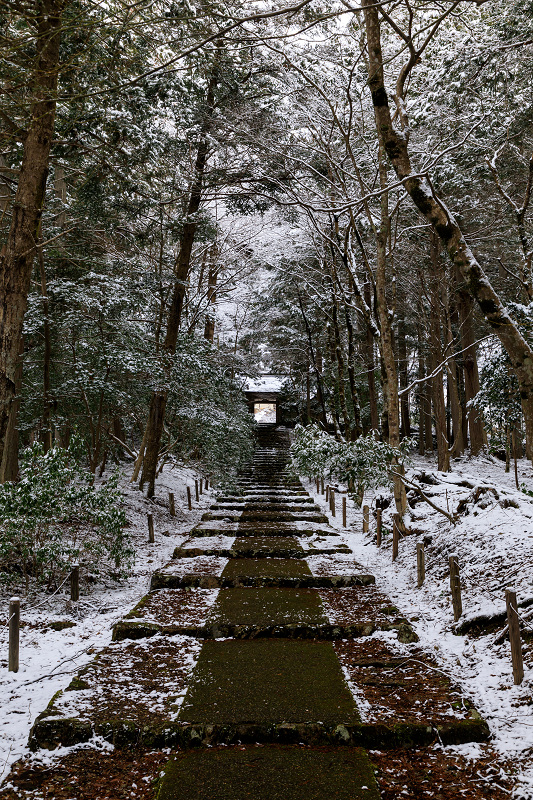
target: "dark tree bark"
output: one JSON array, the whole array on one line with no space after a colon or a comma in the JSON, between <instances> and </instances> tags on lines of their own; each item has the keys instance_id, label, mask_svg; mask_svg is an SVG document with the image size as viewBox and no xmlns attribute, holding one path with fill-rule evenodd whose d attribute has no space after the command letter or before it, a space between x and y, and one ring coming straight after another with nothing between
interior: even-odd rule
<instances>
[{"instance_id":1,"label":"dark tree bark","mask_svg":"<svg viewBox=\"0 0 533 800\"><path fill-rule=\"evenodd\" d=\"M32 270L40 229L56 110L62 14L67 0L42 0L37 9L34 68L31 82L33 99L29 125L24 140L22 163L13 204L12 221L5 246L0 256L0 464L3 460L10 415L16 398L16 373L19 362L19 350Z\"/></svg>"},{"instance_id":2,"label":"dark tree bark","mask_svg":"<svg viewBox=\"0 0 533 800\"><path fill-rule=\"evenodd\" d=\"M175 354L192 254L198 224L196 217L202 201L204 185L204 178L209 152L208 136L215 107L215 92L218 81L218 68L216 63L212 71L206 94L206 111L196 155L193 180L190 192L175 270L175 279L167 321L166 335L162 348L163 353L171 356ZM148 483L147 496L154 496L158 460L169 390L164 389L152 392L147 423L144 456L142 464L141 487Z\"/></svg>"}]
</instances>

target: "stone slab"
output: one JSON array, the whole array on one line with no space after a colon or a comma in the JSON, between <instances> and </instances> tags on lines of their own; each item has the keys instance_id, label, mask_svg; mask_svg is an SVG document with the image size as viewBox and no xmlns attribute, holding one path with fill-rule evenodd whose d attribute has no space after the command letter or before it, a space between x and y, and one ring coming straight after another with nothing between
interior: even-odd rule
<instances>
[{"instance_id":1,"label":"stone slab","mask_svg":"<svg viewBox=\"0 0 533 800\"><path fill-rule=\"evenodd\" d=\"M349 749L333 748L308 748L270 745L265 747L222 748L200 751L195 750L180 754L167 765L156 800L242 800L351 800L379 800L380 796L371 763L365 751L358 748Z\"/></svg>"}]
</instances>

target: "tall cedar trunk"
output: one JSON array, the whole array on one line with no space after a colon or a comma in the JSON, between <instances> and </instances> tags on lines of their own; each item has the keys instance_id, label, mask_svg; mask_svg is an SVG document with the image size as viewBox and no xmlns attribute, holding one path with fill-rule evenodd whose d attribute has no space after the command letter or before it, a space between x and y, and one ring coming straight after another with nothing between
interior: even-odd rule
<instances>
[{"instance_id":1,"label":"tall cedar trunk","mask_svg":"<svg viewBox=\"0 0 533 800\"><path fill-rule=\"evenodd\" d=\"M379 415L378 400L376 388L375 373L374 350L374 334L371 327L368 323L366 326L365 349L367 372L367 378L369 397L370 417L371 427L374 432L379 433ZM365 302L368 308L371 308L371 290L370 283L366 282L364 289Z\"/></svg>"},{"instance_id":2,"label":"tall cedar trunk","mask_svg":"<svg viewBox=\"0 0 533 800\"><path fill-rule=\"evenodd\" d=\"M422 327L418 323L417 328L418 369L417 380L418 380L416 396L417 400L419 419L418 444L418 451L420 455L425 455L425 393L426 389L424 381L425 374L425 370L423 350L423 344ZM420 314L418 318L420 321Z\"/></svg>"},{"instance_id":3,"label":"tall cedar trunk","mask_svg":"<svg viewBox=\"0 0 533 800\"><path fill-rule=\"evenodd\" d=\"M443 361L443 355L441 341L440 283L441 273L439 262L439 240L435 233L431 230L430 237L431 271L430 278L430 363L432 378L432 392L437 444L437 450L438 470L447 472L449 468L449 455L448 442L446 434L446 412L443 379L443 367L436 373Z\"/></svg>"},{"instance_id":4,"label":"tall cedar trunk","mask_svg":"<svg viewBox=\"0 0 533 800\"><path fill-rule=\"evenodd\" d=\"M388 278L387 273L387 247L390 223L387 191L383 191L381 198L381 218L376 240L376 303L380 332L380 341L383 371L383 403L387 411L387 436L389 444L393 447L398 447L400 443L400 427L398 381L394 348L391 314L388 307L386 292ZM395 472L394 487L394 494L397 512L401 515L405 513L407 506L405 487L400 477L401 469L398 463L394 463ZM388 180L384 149L380 146L379 159L380 186L385 190Z\"/></svg>"},{"instance_id":5,"label":"tall cedar trunk","mask_svg":"<svg viewBox=\"0 0 533 800\"><path fill-rule=\"evenodd\" d=\"M457 292L457 304L460 318L461 330L461 347L463 351L463 362L465 393L465 400L466 404L476 396L480 388L473 320L474 301L470 295L459 288ZM470 436L470 447L472 454L477 455L483 446L483 425L478 412L474 408L466 412L468 421L468 428Z\"/></svg>"},{"instance_id":6,"label":"tall cedar trunk","mask_svg":"<svg viewBox=\"0 0 533 800\"><path fill-rule=\"evenodd\" d=\"M198 223L195 218L202 200L204 177L209 151L208 137L215 106L215 92L218 80L218 67L215 63L206 94L206 112L196 156L193 181L190 192L175 270L175 279L171 301L167 319L167 327L165 340L163 344L163 352L171 356L175 354L185 294L191 263L192 251ZM147 423L144 457L142 464L141 486L148 483L147 496L151 498L154 494L158 459L168 396L168 389L152 392Z\"/></svg>"},{"instance_id":7,"label":"tall cedar trunk","mask_svg":"<svg viewBox=\"0 0 533 800\"><path fill-rule=\"evenodd\" d=\"M418 175L412 168L409 152L407 123L403 94L398 99L404 124L401 131L393 124L387 92L385 87L379 15L379 6L372 0L361 0L364 10L369 57L369 77L368 82L372 95L378 138L384 148L397 175L417 208L434 229L442 241L452 261L459 271L468 291L478 304L486 320L498 336L510 359L519 384L526 429L526 440L531 453L533 442L533 351L519 331L466 242L458 222L436 193L432 183L426 178Z\"/></svg>"},{"instance_id":8,"label":"tall cedar trunk","mask_svg":"<svg viewBox=\"0 0 533 800\"><path fill-rule=\"evenodd\" d=\"M328 323L326 331L329 354L329 360L333 389L331 393L331 399L330 404L331 412L334 423L335 435L337 439L341 439L341 434L339 410L339 400L338 383L334 378L336 370L336 351L333 331L331 325Z\"/></svg>"},{"instance_id":9,"label":"tall cedar trunk","mask_svg":"<svg viewBox=\"0 0 533 800\"><path fill-rule=\"evenodd\" d=\"M32 92L33 100L29 125L24 141L23 154L18 183L13 204L12 220L6 243L0 258L0 464L3 460L10 415L16 395L16 374L19 362L19 351L36 246L39 236L56 110L61 20L65 0L43 0L35 7L39 8L35 45L36 49L32 79Z\"/></svg>"},{"instance_id":10,"label":"tall cedar trunk","mask_svg":"<svg viewBox=\"0 0 533 800\"><path fill-rule=\"evenodd\" d=\"M348 342L348 373L353 412L353 423L351 431L352 437L354 441L361 436L362 432L361 415L359 400L357 391L355 371L355 352L354 331L349 309L347 304L345 304L345 314Z\"/></svg>"},{"instance_id":11,"label":"tall cedar trunk","mask_svg":"<svg viewBox=\"0 0 533 800\"><path fill-rule=\"evenodd\" d=\"M305 311L300 293L298 291L298 300L308 339L309 351L310 356L317 383L317 393L320 407L322 411L322 418L324 430L328 429L327 418L327 414L322 383L322 358L320 350L317 349L316 356L313 344L312 334L308 319Z\"/></svg>"},{"instance_id":12,"label":"tall cedar trunk","mask_svg":"<svg viewBox=\"0 0 533 800\"><path fill-rule=\"evenodd\" d=\"M408 362L405 317L399 321L398 332L398 358L399 368L400 388L402 391L400 402L401 412L401 433L402 437L409 437L411 434L409 398L409 392L406 391L408 384Z\"/></svg>"},{"instance_id":13,"label":"tall cedar trunk","mask_svg":"<svg viewBox=\"0 0 533 800\"><path fill-rule=\"evenodd\" d=\"M38 253L38 259L41 281L41 289L44 321L43 324L43 336L44 340L43 355L43 418L42 439L45 454L52 447L51 390L51 383L50 379L51 367L51 338L49 318L49 305L43 249L40 247Z\"/></svg>"},{"instance_id":14,"label":"tall cedar trunk","mask_svg":"<svg viewBox=\"0 0 533 800\"><path fill-rule=\"evenodd\" d=\"M17 480L19 475L19 463L18 459L19 441L18 418L20 407L20 395L22 387L23 362L24 344L24 338L21 337L19 357L15 373L15 381L16 395L11 407L11 411L9 419L6 437L6 445L4 449L4 456L0 468L0 483L4 483L7 481L13 482Z\"/></svg>"},{"instance_id":15,"label":"tall cedar trunk","mask_svg":"<svg viewBox=\"0 0 533 800\"><path fill-rule=\"evenodd\" d=\"M213 264L209 267L208 280L208 295L207 297L209 306L206 317L204 332L204 338L212 344L214 340L215 322L215 318L213 309L216 302L216 291L218 272L217 267Z\"/></svg>"},{"instance_id":16,"label":"tall cedar trunk","mask_svg":"<svg viewBox=\"0 0 533 800\"><path fill-rule=\"evenodd\" d=\"M455 357L449 357L447 363L447 373L451 415L452 419L452 434L453 444L450 452L451 456L456 457L460 456L463 452L462 409L461 411L458 369ZM448 353L452 353L453 341L453 333L450 306L449 285L444 285L442 289L443 302L445 319L444 323L446 344Z\"/></svg>"},{"instance_id":17,"label":"tall cedar trunk","mask_svg":"<svg viewBox=\"0 0 533 800\"><path fill-rule=\"evenodd\" d=\"M345 365L339 326L337 300L333 290L333 280L332 282L332 309L333 327L335 356L337 365L338 387L338 392L339 402L344 424L344 435L347 440L351 440L351 423L347 407L345 385Z\"/></svg>"}]
</instances>

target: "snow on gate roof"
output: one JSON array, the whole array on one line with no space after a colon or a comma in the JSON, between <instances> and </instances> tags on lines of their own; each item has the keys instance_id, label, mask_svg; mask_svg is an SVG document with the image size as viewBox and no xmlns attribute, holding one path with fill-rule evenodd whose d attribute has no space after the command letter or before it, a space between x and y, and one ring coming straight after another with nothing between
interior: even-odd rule
<instances>
[{"instance_id":1,"label":"snow on gate roof","mask_svg":"<svg viewBox=\"0 0 533 800\"><path fill-rule=\"evenodd\" d=\"M244 392L255 393L277 393L281 392L286 376L270 375L263 375L256 378L249 378L245 380L244 387Z\"/></svg>"}]
</instances>

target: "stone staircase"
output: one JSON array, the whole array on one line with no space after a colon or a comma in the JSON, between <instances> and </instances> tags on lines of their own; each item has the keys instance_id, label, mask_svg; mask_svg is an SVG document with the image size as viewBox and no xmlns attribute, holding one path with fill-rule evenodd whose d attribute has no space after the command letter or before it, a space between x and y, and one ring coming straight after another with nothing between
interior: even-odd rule
<instances>
[{"instance_id":1,"label":"stone staircase","mask_svg":"<svg viewBox=\"0 0 533 800\"><path fill-rule=\"evenodd\" d=\"M150 593L114 628L113 643L74 679L66 691L54 697L31 731L33 749L87 742L95 733L116 745L175 750L156 791L159 800L217 799L350 800L380 797L368 749L423 746L439 740L443 744L486 740L488 728L469 704L422 652L416 651L416 636L408 623L375 586L375 580L355 562L349 548L297 480L287 471L288 432L265 425L259 429L254 460L231 492L222 493L167 566L153 575Z\"/></svg>"}]
</instances>

